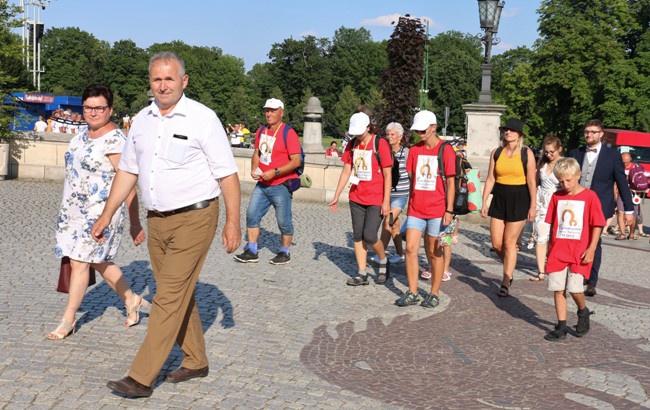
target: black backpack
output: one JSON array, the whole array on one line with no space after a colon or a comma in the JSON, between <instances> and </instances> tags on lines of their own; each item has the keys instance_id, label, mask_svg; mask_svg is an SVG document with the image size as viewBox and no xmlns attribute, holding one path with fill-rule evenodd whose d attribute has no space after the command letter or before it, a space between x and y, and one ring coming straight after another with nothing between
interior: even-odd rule
<instances>
[{"instance_id":1,"label":"black backpack","mask_svg":"<svg viewBox=\"0 0 650 410\"><path fill-rule=\"evenodd\" d=\"M453 204L453 212L457 215L464 215L469 213L468 188L467 189L468 178L465 171L464 160L461 155L455 154L455 168L456 172L455 179L455 194ZM447 142L443 142L439 148L438 157L439 173L443 180L443 181L447 179L444 173L444 164L443 162L445 146L450 144Z\"/></svg>"}]
</instances>

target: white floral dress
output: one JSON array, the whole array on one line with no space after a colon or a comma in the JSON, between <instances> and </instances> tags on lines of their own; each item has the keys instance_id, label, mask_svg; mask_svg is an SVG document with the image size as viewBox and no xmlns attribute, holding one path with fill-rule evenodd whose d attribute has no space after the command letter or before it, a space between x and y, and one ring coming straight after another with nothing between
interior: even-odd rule
<instances>
[{"instance_id":1,"label":"white floral dress","mask_svg":"<svg viewBox=\"0 0 650 410\"><path fill-rule=\"evenodd\" d=\"M536 207L536 214L534 222L535 234L536 241L545 243L548 239L548 228L541 229L540 224L545 224L545 220L552 195L559 189L559 182L552 171L547 175L547 168L550 164L546 163L539 169L540 184L537 190Z\"/></svg>"},{"instance_id":2,"label":"white floral dress","mask_svg":"<svg viewBox=\"0 0 650 410\"><path fill-rule=\"evenodd\" d=\"M89 139L86 129L72 138L65 156L66 177L64 184L63 198L56 225L56 239L55 256L60 257L67 256L75 260L92 263L112 261L115 257L122 237L126 208L124 203L114 215L110 224L104 232L105 242L101 244L94 241L89 230L103 210L110 191L115 172L107 154L120 154L127 138L120 130L114 130L96 139Z\"/></svg>"}]
</instances>

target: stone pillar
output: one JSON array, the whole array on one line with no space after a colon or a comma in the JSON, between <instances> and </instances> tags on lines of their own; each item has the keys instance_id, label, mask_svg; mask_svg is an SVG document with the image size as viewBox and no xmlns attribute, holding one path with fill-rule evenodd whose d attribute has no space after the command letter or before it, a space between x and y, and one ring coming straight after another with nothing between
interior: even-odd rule
<instances>
[{"instance_id":1,"label":"stone pillar","mask_svg":"<svg viewBox=\"0 0 650 410\"><path fill-rule=\"evenodd\" d=\"M500 137L499 129L501 121L501 117L507 108L505 105L475 103L463 105L466 115L467 155L470 162L474 168L480 168L482 180L486 177L489 165L490 152L499 145Z\"/></svg>"},{"instance_id":2,"label":"stone pillar","mask_svg":"<svg viewBox=\"0 0 650 410\"><path fill-rule=\"evenodd\" d=\"M325 151L322 144L322 115L324 111L321 105L320 100L316 97L313 96L308 99L307 105L303 108L304 118L304 126L302 146L305 153L314 153L323 154Z\"/></svg>"}]
</instances>

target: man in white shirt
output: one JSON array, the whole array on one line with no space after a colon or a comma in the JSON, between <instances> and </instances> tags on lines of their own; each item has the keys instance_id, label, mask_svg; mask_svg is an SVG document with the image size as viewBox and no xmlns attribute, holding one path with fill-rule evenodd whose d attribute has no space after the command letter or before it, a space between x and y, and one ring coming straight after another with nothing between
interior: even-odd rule
<instances>
[{"instance_id":1,"label":"man in white shirt","mask_svg":"<svg viewBox=\"0 0 650 410\"><path fill-rule=\"evenodd\" d=\"M39 118L36 122L34 126L34 131L39 132L45 132L47 128L47 122L45 122L43 116L40 116L39 114Z\"/></svg>"},{"instance_id":2,"label":"man in white shirt","mask_svg":"<svg viewBox=\"0 0 650 410\"><path fill-rule=\"evenodd\" d=\"M173 53L163 52L152 56L149 67L150 86L155 98L153 103L138 113L133 121L111 191L103 212L92 228L92 234L99 242L111 217L137 182L140 188L142 204L148 211L148 246L157 289L152 305L146 337L135 357L127 377L107 384L112 390L129 398L147 397L152 394L152 386L176 342L185 354L180 368L167 374L165 380L174 383L208 375L208 365L203 332L194 293L199 274L215 233L217 225L219 193L223 193L226 211L226 220L222 235L223 246L230 254L241 244L240 210L240 188L236 165L221 122L211 109L186 97L183 92L188 83L183 61Z\"/></svg>"}]
</instances>

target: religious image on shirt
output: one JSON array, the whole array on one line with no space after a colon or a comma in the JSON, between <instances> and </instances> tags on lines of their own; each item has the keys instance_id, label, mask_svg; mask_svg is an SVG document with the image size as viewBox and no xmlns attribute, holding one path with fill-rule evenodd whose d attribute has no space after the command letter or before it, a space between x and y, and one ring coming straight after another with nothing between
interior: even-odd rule
<instances>
[{"instance_id":1,"label":"religious image on shirt","mask_svg":"<svg viewBox=\"0 0 650 410\"><path fill-rule=\"evenodd\" d=\"M431 155L419 155L417 159L415 178L415 189L426 191L434 191L436 187L438 168L438 157Z\"/></svg>"},{"instance_id":2,"label":"religious image on shirt","mask_svg":"<svg viewBox=\"0 0 650 410\"><path fill-rule=\"evenodd\" d=\"M273 136L265 134L261 134L260 139L259 147L260 155L260 162L266 165L270 165L272 161L272 153L274 145L277 139Z\"/></svg>"},{"instance_id":3,"label":"religious image on shirt","mask_svg":"<svg viewBox=\"0 0 650 410\"><path fill-rule=\"evenodd\" d=\"M355 174L360 181L372 181L372 156L373 152L369 150L363 150L355 149L353 157L353 165Z\"/></svg>"},{"instance_id":4,"label":"religious image on shirt","mask_svg":"<svg viewBox=\"0 0 650 410\"><path fill-rule=\"evenodd\" d=\"M584 221L585 203L584 201L571 200L559 200L557 203L557 215L558 225L556 238L563 239L580 240L582 236L583 225Z\"/></svg>"}]
</instances>

